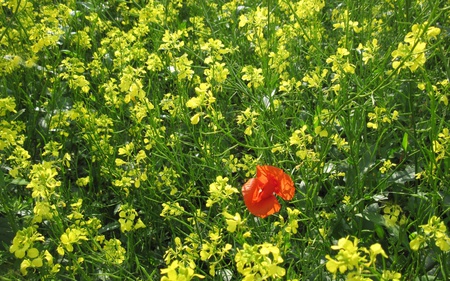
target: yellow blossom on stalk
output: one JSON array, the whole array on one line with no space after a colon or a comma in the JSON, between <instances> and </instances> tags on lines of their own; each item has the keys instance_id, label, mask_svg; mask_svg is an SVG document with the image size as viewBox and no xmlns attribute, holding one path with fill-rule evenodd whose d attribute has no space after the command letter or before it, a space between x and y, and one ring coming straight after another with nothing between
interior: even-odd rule
<instances>
[{"instance_id":1,"label":"yellow blossom on stalk","mask_svg":"<svg viewBox=\"0 0 450 281\"><path fill-rule=\"evenodd\" d=\"M355 65L349 63L347 56L349 56L350 52L345 48L338 48L335 55L332 55L326 59L327 63L332 65L331 67L332 71L338 74L345 73L355 74Z\"/></svg>"},{"instance_id":2,"label":"yellow blossom on stalk","mask_svg":"<svg viewBox=\"0 0 450 281\"><path fill-rule=\"evenodd\" d=\"M323 82L328 73L328 69L320 69L320 67L316 67L314 70L309 72L303 77L302 81L306 83L307 83L308 88L312 88L321 89L323 86Z\"/></svg>"},{"instance_id":3,"label":"yellow blossom on stalk","mask_svg":"<svg viewBox=\"0 0 450 281\"><path fill-rule=\"evenodd\" d=\"M405 42L411 45L413 45L421 40L426 41L428 41L434 39L440 34L441 30L437 27L429 26L429 24L426 20L424 23L420 24L414 24L411 28L411 32L410 32L405 36L404 41Z\"/></svg>"},{"instance_id":4,"label":"yellow blossom on stalk","mask_svg":"<svg viewBox=\"0 0 450 281\"><path fill-rule=\"evenodd\" d=\"M124 204L120 206L118 210L120 219L119 220L121 232L123 233L136 230L141 228L145 228L146 226L145 225L139 217L138 219L138 214L134 208L128 204Z\"/></svg>"},{"instance_id":5,"label":"yellow blossom on stalk","mask_svg":"<svg viewBox=\"0 0 450 281\"><path fill-rule=\"evenodd\" d=\"M194 260L198 260L200 257L198 249L199 249L201 245L201 240L196 232L192 232L184 239L183 243L179 237L175 237L173 242L174 242L172 247L166 250L164 256L164 260L166 264L170 264L175 260L190 261L194 262Z\"/></svg>"},{"instance_id":6,"label":"yellow blossom on stalk","mask_svg":"<svg viewBox=\"0 0 450 281\"><path fill-rule=\"evenodd\" d=\"M303 125L301 129L298 129L293 132L289 140L291 146L296 146L298 150L297 151L296 155L300 157L303 161L311 151L307 148L309 144L312 144L314 138L305 131L308 129L307 125Z\"/></svg>"},{"instance_id":7,"label":"yellow blossom on stalk","mask_svg":"<svg viewBox=\"0 0 450 281\"><path fill-rule=\"evenodd\" d=\"M228 244L223 245L221 237L220 229L217 227L213 227L213 230L209 231L209 241L205 240L201 245L200 254L200 259L203 261L208 261L209 267L210 268L209 272L211 276L215 276L216 272L216 266L225 256L232 248L232 245L227 243Z\"/></svg>"},{"instance_id":8,"label":"yellow blossom on stalk","mask_svg":"<svg viewBox=\"0 0 450 281\"><path fill-rule=\"evenodd\" d=\"M264 84L264 77L262 74L262 69L260 68L256 68L250 65L248 65L243 67L242 72L243 73L242 80L247 81L247 86L250 88L258 88Z\"/></svg>"},{"instance_id":9,"label":"yellow blossom on stalk","mask_svg":"<svg viewBox=\"0 0 450 281\"><path fill-rule=\"evenodd\" d=\"M242 170L242 171L246 171L245 176L246 177L248 177L253 176L256 172L256 166L258 163L258 159L255 159L252 155L246 154L240 159L240 163L237 164L238 168Z\"/></svg>"},{"instance_id":10,"label":"yellow blossom on stalk","mask_svg":"<svg viewBox=\"0 0 450 281\"><path fill-rule=\"evenodd\" d=\"M50 27L43 23L37 23L32 26L28 32L29 36L28 40L34 43L29 47L32 53L36 54L48 47L51 47L56 45L62 35L65 34L63 30L57 27Z\"/></svg>"},{"instance_id":11,"label":"yellow blossom on stalk","mask_svg":"<svg viewBox=\"0 0 450 281\"><path fill-rule=\"evenodd\" d=\"M222 61L222 55L226 54L231 52L231 49L225 47L221 40L217 39L209 38L207 41L202 44L201 43L200 49L208 54L208 57L203 61L207 64L218 63L216 62Z\"/></svg>"},{"instance_id":12,"label":"yellow blossom on stalk","mask_svg":"<svg viewBox=\"0 0 450 281\"><path fill-rule=\"evenodd\" d=\"M227 231L231 233L235 232L237 228L245 223L245 219L243 222L239 213L235 213L235 215L233 215L229 213L226 211L225 210L222 214L224 217L226 221L227 225Z\"/></svg>"},{"instance_id":13,"label":"yellow blossom on stalk","mask_svg":"<svg viewBox=\"0 0 450 281\"><path fill-rule=\"evenodd\" d=\"M168 93L164 95L164 96L161 100L159 105L160 105L162 110L169 112L170 115L174 117L178 115L181 111L180 104L180 97L176 95L170 94L172 93Z\"/></svg>"},{"instance_id":14,"label":"yellow blossom on stalk","mask_svg":"<svg viewBox=\"0 0 450 281\"><path fill-rule=\"evenodd\" d=\"M399 115L398 111L394 110L392 113L388 113L386 109L387 108L383 108L376 106L373 112L368 113L369 120L371 120L367 123L367 127L370 128L374 129L378 129L379 125L383 123L388 123L389 125L393 121L398 119L398 115Z\"/></svg>"},{"instance_id":15,"label":"yellow blossom on stalk","mask_svg":"<svg viewBox=\"0 0 450 281\"><path fill-rule=\"evenodd\" d=\"M334 24L333 25L334 29L342 29L344 30L349 29L353 29L354 32L357 33L361 32L362 28L361 29L358 25L360 24L356 21L353 21L349 19L350 17L350 12L347 10L345 10L341 15L340 13L338 17L340 21ZM337 10L332 11L335 12L337 12Z\"/></svg>"},{"instance_id":16,"label":"yellow blossom on stalk","mask_svg":"<svg viewBox=\"0 0 450 281\"><path fill-rule=\"evenodd\" d=\"M161 275L162 273L161 281L177 281L182 280L187 281L192 280L194 277L203 279L205 277L202 275L194 273L196 267L194 261L190 260L185 260L181 261L175 260L166 268L161 269Z\"/></svg>"},{"instance_id":17,"label":"yellow blossom on stalk","mask_svg":"<svg viewBox=\"0 0 450 281\"><path fill-rule=\"evenodd\" d=\"M369 266L375 262L378 255L382 255L384 258L388 258L388 257L384 250L382 249L381 244L377 243L373 244L372 244L369 249L370 260L367 266Z\"/></svg>"},{"instance_id":18,"label":"yellow blossom on stalk","mask_svg":"<svg viewBox=\"0 0 450 281\"><path fill-rule=\"evenodd\" d=\"M51 204L47 201L37 201L34 206L33 211L34 214L32 222L35 223L40 223L44 220L50 220L53 218L54 214L57 214L55 204Z\"/></svg>"},{"instance_id":19,"label":"yellow blossom on stalk","mask_svg":"<svg viewBox=\"0 0 450 281\"><path fill-rule=\"evenodd\" d=\"M325 1L321 0L305 0L301 1L296 1L291 3L283 1L278 1L278 5L290 16L290 20L293 21L297 18L304 20L311 20L322 10L325 5ZM294 10L294 13L290 12Z\"/></svg>"},{"instance_id":20,"label":"yellow blossom on stalk","mask_svg":"<svg viewBox=\"0 0 450 281\"><path fill-rule=\"evenodd\" d=\"M27 150L26 150L20 146L16 146L11 154L7 159L8 160L13 164L13 166L9 173L12 177L17 177L21 174L21 170L23 170L27 171L28 169L31 165L31 161L29 160L31 157ZM11 135L14 136L14 134Z\"/></svg>"},{"instance_id":21,"label":"yellow blossom on stalk","mask_svg":"<svg viewBox=\"0 0 450 281\"><path fill-rule=\"evenodd\" d=\"M28 250L27 258L25 258L22 262L20 266L20 270L23 276L25 276L28 274L27 269L31 267L32 268L38 268L43 266L43 260L39 252L36 248L35 248Z\"/></svg>"},{"instance_id":22,"label":"yellow blossom on stalk","mask_svg":"<svg viewBox=\"0 0 450 281\"><path fill-rule=\"evenodd\" d=\"M285 228L286 232L294 234L297 234L299 225L298 226L298 221L299 221L298 217L301 213L301 211L297 209L292 209L288 207L287 209L288 217L288 223L286 227Z\"/></svg>"},{"instance_id":23,"label":"yellow blossom on stalk","mask_svg":"<svg viewBox=\"0 0 450 281\"><path fill-rule=\"evenodd\" d=\"M339 239L338 244L330 247L334 250L339 250L339 252L336 256L336 259L332 259L328 254L326 257L328 261L326 265L327 270L334 274L339 270L340 273L344 273L348 270L352 270L358 267L361 262L365 262L367 261L366 257L360 256L358 245L359 240L355 237L353 242L348 239L348 238L343 238Z\"/></svg>"},{"instance_id":24,"label":"yellow blossom on stalk","mask_svg":"<svg viewBox=\"0 0 450 281\"><path fill-rule=\"evenodd\" d=\"M232 173L236 173L238 169L238 158L233 155L230 155L228 159L224 158L222 158L222 163L224 163L225 167L231 171Z\"/></svg>"},{"instance_id":25,"label":"yellow blossom on stalk","mask_svg":"<svg viewBox=\"0 0 450 281\"><path fill-rule=\"evenodd\" d=\"M279 91L289 93L299 89L298 88L302 85L301 81L297 81L295 78L291 78L289 79L285 78L280 82Z\"/></svg>"},{"instance_id":26,"label":"yellow blossom on stalk","mask_svg":"<svg viewBox=\"0 0 450 281\"><path fill-rule=\"evenodd\" d=\"M146 63L147 69L154 72L162 70L164 65L160 57L155 53L151 53L148 57Z\"/></svg>"},{"instance_id":27,"label":"yellow blossom on stalk","mask_svg":"<svg viewBox=\"0 0 450 281\"><path fill-rule=\"evenodd\" d=\"M206 207L210 207L216 203L221 202L226 202L231 198L233 194L239 193L238 189L228 184L229 179L227 177L217 176L216 181L210 184L208 194L209 192L209 196L206 203Z\"/></svg>"},{"instance_id":28,"label":"yellow blossom on stalk","mask_svg":"<svg viewBox=\"0 0 450 281\"><path fill-rule=\"evenodd\" d=\"M249 107L244 111L241 111L241 114L238 115L236 119L237 119L237 124L246 124L247 126L244 132L245 135L251 136L253 132L253 128L255 127L257 118L256 117L260 114L253 110Z\"/></svg>"},{"instance_id":29,"label":"yellow blossom on stalk","mask_svg":"<svg viewBox=\"0 0 450 281\"><path fill-rule=\"evenodd\" d=\"M143 119L147 117L149 112L153 109L154 109L154 105L151 103L147 97L144 97L140 99L141 102L134 104L133 108L131 110L132 115L133 119L137 121L137 123L141 123Z\"/></svg>"},{"instance_id":30,"label":"yellow blossom on stalk","mask_svg":"<svg viewBox=\"0 0 450 281\"><path fill-rule=\"evenodd\" d=\"M78 225L80 224L80 220L84 218L84 216L82 213L81 209L83 200L82 199L78 199L77 202L70 204L72 210L71 214L67 215L67 218L71 220L76 224Z\"/></svg>"},{"instance_id":31,"label":"yellow blossom on stalk","mask_svg":"<svg viewBox=\"0 0 450 281\"><path fill-rule=\"evenodd\" d=\"M42 156L50 155L54 157L59 157L59 152L62 148L62 144L59 143L55 141L50 141L44 145L44 151L42 154Z\"/></svg>"},{"instance_id":32,"label":"yellow blossom on stalk","mask_svg":"<svg viewBox=\"0 0 450 281\"><path fill-rule=\"evenodd\" d=\"M58 76L68 81L68 84L71 89L80 89L84 93L88 93L90 89L90 84L83 74L85 71L85 67L84 63L77 58L65 58L61 63L60 67L65 70Z\"/></svg>"},{"instance_id":33,"label":"yellow blossom on stalk","mask_svg":"<svg viewBox=\"0 0 450 281\"><path fill-rule=\"evenodd\" d=\"M417 44L412 46L407 44L399 43L397 49L392 52L391 54L393 58L392 67L399 71L404 68L408 67L412 71L410 72L415 72L417 69L425 64L426 60L425 52L426 44L425 42L420 42ZM408 60L400 60L404 58Z\"/></svg>"},{"instance_id":34,"label":"yellow blossom on stalk","mask_svg":"<svg viewBox=\"0 0 450 281\"><path fill-rule=\"evenodd\" d=\"M189 17L189 22L192 23L192 26L188 26L186 30L190 36L191 33L200 37L204 36L204 34L211 34L212 32L208 25L207 27L205 24L205 18L202 16L193 16ZM198 46L195 46L196 51L198 48Z\"/></svg>"},{"instance_id":35,"label":"yellow blossom on stalk","mask_svg":"<svg viewBox=\"0 0 450 281\"><path fill-rule=\"evenodd\" d=\"M426 56L425 52L427 44L431 39L435 39L440 33L440 29L438 28L429 26L427 21L422 24L417 24L413 25L411 31L405 36L404 41L407 44L399 43L397 49L391 53L392 57L392 67L399 72L400 70L405 68L409 68L411 72L415 72L418 68L423 66L426 61Z\"/></svg>"},{"instance_id":36,"label":"yellow blossom on stalk","mask_svg":"<svg viewBox=\"0 0 450 281\"><path fill-rule=\"evenodd\" d=\"M362 59L364 63L364 64L368 64L370 60L375 61L375 55L379 48L378 41L377 39L372 39L372 41L367 42L364 47L361 43L360 43L357 48L358 51L362 53Z\"/></svg>"},{"instance_id":37,"label":"yellow blossom on stalk","mask_svg":"<svg viewBox=\"0 0 450 281\"><path fill-rule=\"evenodd\" d=\"M193 61L189 60L188 55L185 53L179 57L175 57L174 68L175 72L176 70L178 81L188 80L192 78L194 73L194 72L191 67L193 63Z\"/></svg>"},{"instance_id":38,"label":"yellow blossom on stalk","mask_svg":"<svg viewBox=\"0 0 450 281\"><path fill-rule=\"evenodd\" d=\"M343 138L337 134L335 134L331 136L331 138L333 141L333 145L335 145L339 150L348 151L350 148L348 144L348 143L345 138Z\"/></svg>"},{"instance_id":39,"label":"yellow blossom on stalk","mask_svg":"<svg viewBox=\"0 0 450 281\"><path fill-rule=\"evenodd\" d=\"M122 264L125 259L126 250L121 245L121 244L120 240L114 238L106 241L105 242L103 246L103 250L105 254L106 260L112 263L117 265Z\"/></svg>"},{"instance_id":40,"label":"yellow blossom on stalk","mask_svg":"<svg viewBox=\"0 0 450 281\"><path fill-rule=\"evenodd\" d=\"M278 226L285 232L280 231L277 235L281 236L285 233L293 234L297 234L299 225L298 226L298 221L299 221L298 217L301 213L301 211L297 209L293 209L288 207L287 209L288 217L288 221L286 222L284 217L281 215L279 215L279 221L275 222L273 226Z\"/></svg>"},{"instance_id":41,"label":"yellow blossom on stalk","mask_svg":"<svg viewBox=\"0 0 450 281\"><path fill-rule=\"evenodd\" d=\"M441 102L447 107L449 103L448 96L450 85L449 79L445 79L443 80L439 81L435 84L437 85L432 85L432 90L434 91L430 91L429 94L431 96L435 96L438 101ZM426 86L423 86L422 90L424 90Z\"/></svg>"},{"instance_id":42,"label":"yellow blossom on stalk","mask_svg":"<svg viewBox=\"0 0 450 281\"><path fill-rule=\"evenodd\" d=\"M195 92L197 96L192 98L186 102L186 106L193 109L198 108L196 107L208 106L215 102L216 100L211 90L211 84L207 83L201 83L199 86L195 87Z\"/></svg>"},{"instance_id":43,"label":"yellow blossom on stalk","mask_svg":"<svg viewBox=\"0 0 450 281\"><path fill-rule=\"evenodd\" d=\"M10 253L14 253L16 258L21 259L28 255L29 250L33 257L34 253L38 250L33 246L36 241L44 241L44 237L37 231L37 226L31 226L18 231L13 239L12 244L9 249Z\"/></svg>"},{"instance_id":44,"label":"yellow blossom on stalk","mask_svg":"<svg viewBox=\"0 0 450 281\"><path fill-rule=\"evenodd\" d=\"M427 240L425 236L415 233L414 233L410 235L410 238L412 238L409 244L410 248L414 251L418 251L422 245L426 244L426 242Z\"/></svg>"},{"instance_id":45,"label":"yellow blossom on stalk","mask_svg":"<svg viewBox=\"0 0 450 281\"><path fill-rule=\"evenodd\" d=\"M87 237L88 234L86 230L87 229L75 227L71 228L70 227L66 229L65 233L62 234L60 238L61 245L57 248L57 250L60 255L64 255L65 249L69 252L73 252L74 249L73 244L81 244L83 240L84 241L88 241L89 240Z\"/></svg>"},{"instance_id":46,"label":"yellow blossom on stalk","mask_svg":"<svg viewBox=\"0 0 450 281\"><path fill-rule=\"evenodd\" d=\"M31 177L30 183L25 187L32 189L32 198L37 198L38 197L45 200L51 197L54 193L55 189L61 185L61 182L55 179L58 174L56 168L53 167L52 162L47 162L45 161L41 163L33 165L30 174L30 179Z\"/></svg>"},{"instance_id":47,"label":"yellow blossom on stalk","mask_svg":"<svg viewBox=\"0 0 450 281\"><path fill-rule=\"evenodd\" d=\"M390 160L385 160L384 159L383 164L379 169L382 174L383 174L389 171L394 167L396 166L396 164L391 162Z\"/></svg>"},{"instance_id":48,"label":"yellow blossom on stalk","mask_svg":"<svg viewBox=\"0 0 450 281\"><path fill-rule=\"evenodd\" d=\"M134 68L130 66L126 66L122 71L120 79L119 88L120 92L126 95L122 100L127 104L131 102L142 101L146 100L145 99L145 92L143 88L143 83L140 77L145 74L145 70L142 67L138 68Z\"/></svg>"},{"instance_id":49,"label":"yellow blossom on stalk","mask_svg":"<svg viewBox=\"0 0 450 281\"><path fill-rule=\"evenodd\" d=\"M165 30L165 32L162 38L162 40L163 44L160 45L159 50L162 50L169 51L173 49L180 50L180 48L184 46L184 41L182 41L182 38L187 36L186 32L182 30L178 30L174 32L170 32L169 30Z\"/></svg>"},{"instance_id":50,"label":"yellow blossom on stalk","mask_svg":"<svg viewBox=\"0 0 450 281\"><path fill-rule=\"evenodd\" d=\"M4 116L9 112L13 113L17 113L17 111L15 109L16 105L15 100L13 97L8 97L4 98L0 98L0 117Z\"/></svg>"},{"instance_id":51,"label":"yellow blossom on stalk","mask_svg":"<svg viewBox=\"0 0 450 281\"><path fill-rule=\"evenodd\" d=\"M206 69L205 69L204 73L206 76L206 81L210 84L212 80L213 81L217 83L220 84L224 83L227 78L229 74L229 70L225 67L225 63L224 63L215 62L215 63L210 65L210 68Z\"/></svg>"},{"instance_id":52,"label":"yellow blossom on stalk","mask_svg":"<svg viewBox=\"0 0 450 281\"><path fill-rule=\"evenodd\" d=\"M21 65L23 65L23 60L20 56L16 55L12 56L11 55L7 55L3 57L3 62L7 62L2 65L0 62L0 69L2 69L2 72L6 74L12 73Z\"/></svg>"},{"instance_id":53,"label":"yellow blossom on stalk","mask_svg":"<svg viewBox=\"0 0 450 281\"><path fill-rule=\"evenodd\" d=\"M287 48L283 45L279 45L277 52L270 52L269 57L269 64L271 69L276 69L277 73L282 74L289 65L289 62L288 58L290 57L290 52L285 49Z\"/></svg>"},{"instance_id":54,"label":"yellow blossom on stalk","mask_svg":"<svg viewBox=\"0 0 450 281\"><path fill-rule=\"evenodd\" d=\"M449 151L448 149L450 145L450 130L447 128L443 128L442 132L438 134L438 139L433 141L432 144L433 151L436 155L436 161L439 161L448 157L449 157Z\"/></svg>"},{"instance_id":55,"label":"yellow blossom on stalk","mask_svg":"<svg viewBox=\"0 0 450 281\"><path fill-rule=\"evenodd\" d=\"M77 184L75 185L82 187L87 186L90 182L90 177L88 176L84 177L82 177L77 179L75 183Z\"/></svg>"},{"instance_id":56,"label":"yellow blossom on stalk","mask_svg":"<svg viewBox=\"0 0 450 281\"><path fill-rule=\"evenodd\" d=\"M432 216L429 220L427 224L419 226L423 231L423 235L415 233L413 236L414 238L410 241L410 245L411 249L416 251L420 249L420 247L428 241L433 241L434 239L435 244L441 251L446 252L450 252L450 238L447 232L447 228L444 222L437 216Z\"/></svg>"},{"instance_id":57,"label":"yellow blossom on stalk","mask_svg":"<svg viewBox=\"0 0 450 281\"><path fill-rule=\"evenodd\" d=\"M163 170L158 173L159 181L156 182L156 185L158 188L169 187L171 188L170 195L175 195L178 191L176 182L179 177L180 179L180 175L173 168L165 166L163 166ZM171 134L170 138L172 139L173 137ZM174 140L172 141L176 141L178 140Z\"/></svg>"},{"instance_id":58,"label":"yellow blossom on stalk","mask_svg":"<svg viewBox=\"0 0 450 281\"><path fill-rule=\"evenodd\" d=\"M384 258L388 258L386 254L379 243L376 243L370 246L369 251L364 247L358 247L359 239L354 238L353 243L348 237L339 239L337 245L330 246L332 249L339 251L333 259L330 255L326 255L327 262L326 267L329 272L335 275L339 272L342 274L348 272L347 277L352 278L361 277L360 274L364 269L369 267L376 262L376 257L381 254Z\"/></svg>"},{"instance_id":59,"label":"yellow blossom on stalk","mask_svg":"<svg viewBox=\"0 0 450 281\"><path fill-rule=\"evenodd\" d=\"M400 281L402 276L401 273L395 272L396 271L384 270L381 277L381 281L390 281L388 280L396 281Z\"/></svg>"},{"instance_id":60,"label":"yellow blossom on stalk","mask_svg":"<svg viewBox=\"0 0 450 281\"><path fill-rule=\"evenodd\" d=\"M249 281L254 280L266 280L270 278L280 278L284 276L287 271L279 265L283 262L283 258L281 257L279 248L269 243L250 245L244 242L243 248L238 250L235 256L236 267L238 272L243 275L243 280Z\"/></svg>"},{"instance_id":61,"label":"yellow blossom on stalk","mask_svg":"<svg viewBox=\"0 0 450 281\"><path fill-rule=\"evenodd\" d=\"M182 215L185 212L184 207L183 207L177 202L170 202L166 203L162 203L163 209L160 214L160 216L165 217L173 217Z\"/></svg>"},{"instance_id":62,"label":"yellow blossom on stalk","mask_svg":"<svg viewBox=\"0 0 450 281\"><path fill-rule=\"evenodd\" d=\"M257 6L256 10L252 10L244 14L241 14L239 18L239 23L238 27L243 30L245 34L248 41L253 43L255 47L255 51L258 56L262 56L267 54L267 41L264 33L267 29L268 22L269 16L269 11L267 7Z\"/></svg>"},{"instance_id":63,"label":"yellow blossom on stalk","mask_svg":"<svg viewBox=\"0 0 450 281\"><path fill-rule=\"evenodd\" d=\"M76 32L75 33L72 37L70 42L74 47L82 49L90 49L92 46L91 42L91 38L89 37L88 33L90 30L89 26L87 26L83 29L85 30L80 30Z\"/></svg>"},{"instance_id":64,"label":"yellow blossom on stalk","mask_svg":"<svg viewBox=\"0 0 450 281\"><path fill-rule=\"evenodd\" d=\"M393 227L397 225L402 225L406 223L406 218L404 214L402 214L402 209L399 205L395 204L387 204L383 209L384 214L383 216L386 226L391 227Z\"/></svg>"}]
</instances>

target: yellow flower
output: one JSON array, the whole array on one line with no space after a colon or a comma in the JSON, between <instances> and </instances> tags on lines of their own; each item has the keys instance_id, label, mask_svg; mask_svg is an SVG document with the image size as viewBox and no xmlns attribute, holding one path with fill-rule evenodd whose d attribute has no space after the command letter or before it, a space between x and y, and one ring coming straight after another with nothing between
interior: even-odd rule
<instances>
[{"instance_id":1,"label":"yellow flower","mask_svg":"<svg viewBox=\"0 0 450 281\"><path fill-rule=\"evenodd\" d=\"M250 245L244 242L243 248L238 250L235 256L235 260L238 272L244 276L243 280L266 280L270 278L278 279L284 276L287 271L279 265L284 261L280 254L278 247L269 243L265 243L257 245Z\"/></svg>"},{"instance_id":2,"label":"yellow flower","mask_svg":"<svg viewBox=\"0 0 450 281\"><path fill-rule=\"evenodd\" d=\"M414 239L411 240L409 244L412 251L418 251L420 249L421 245L425 243L426 242L426 238L423 236L419 234L416 234L414 238Z\"/></svg>"},{"instance_id":3,"label":"yellow flower","mask_svg":"<svg viewBox=\"0 0 450 281\"><path fill-rule=\"evenodd\" d=\"M106 260L112 263L117 264L122 264L125 259L126 250L121 246L121 244L120 240L114 238L109 240L104 243L103 250L105 254Z\"/></svg>"},{"instance_id":4,"label":"yellow flower","mask_svg":"<svg viewBox=\"0 0 450 281\"><path fill-rule=\"evenodd\" d=\"M178 202L172 203L174 202L170 202L166 203L162 203L163 209L160 215L160 216L165 217L175 216L179 216L183 214L185 210L184 209Z\"/></svg>"},{"instance_id":5,"label":"yellow flower","mask_svg":"<svg viewBox=\"0 0 450 281\"><path fill-rule=\"evenodd\" d=\"M247 86L250 88L258 88L264 84L264 76L262 76L262 69L260 68L256 68L250 65L248 65L243 67L242 72L244 75L242 76L242 80L247 81L248 81Z\"/></svg>"},{"instance_id":6,"label":"yellow flower","mask_svg":"<svg viewBox=\"0 0 450 281\"><path fill-rule=\"evenodd\" d=\"M33 249L34 242L39 241L44 241L44 237L37 231L37 226L31 226L21 230L17 232L9 249L10 253L14 253L15 257L20 259L24 258L27 253L28 249ZM32 252L35 250L31 250Z\"/></svg>"},{"instance_id":7,"label":"yellow flower","mask_svg":"<svg viewBox=\"0 0 450 281\"><path fill-rule=\"evenodd\" d=\"M195 277L200 278L204 278L204 276L199 274L196 274L194 270L195 268L195 263L193 262L183 260L182 262L177 261L179 260L175 260L166 268L161 269L161 274L163 275L161 279L161 281L173 281L186 280L186 281L190 280ZM189 263L186 267L185 263Z\"/></svg>"},{"instance_id":8,"label":"yellow flower","mask_svg":"<svg viewBox=\"0 0 450 281\"><path fill-rule=\"evenodd\" d=\"M390 281L388 280L396 281L400 281L402 276L401 273L396 272L388 270L384 270L381 277L381 281Z\"/></svg>"},{"instance_id":9,"label":"yellow flower","mask_svg":"<svg viewBox=\"0 0 450 281\"><path fill-rule=\"evenodd\" d=\"M198 112L200 113L197 113L190 118L190 121L192 125L194 125L198 124L200 120L200 116L204 114L202 112Z\"/></svg>"},{"instance_id":10,"label":"yellow flower","mask_svg":"<svg viewBox=\"0 0 450 281\"><path fill-rule=\"evenodd\" d=\"M234 216L225 211L222 213L226 220L227 226L227 232L228 230L231 234L232 233L236 231L237 227L243 224L243 222L239 213L235 213L235 215Z\"/></svg>"},{"instance_id":11,"label":"yellow flower","mask_svg":"<svg viewBox=\"0 0 450 281\"><path fill-rule=\"evenodd\" d=\"M87 235L87 233L85 229L77 228L67 228L65 232L61 235L60 240L65 249L69 252L70 252L74 251L73 244L80 244L82 240L83 241L87 241L88 240Z\"/></svg>"},{"instance_id":12,"label":"yellow flower","mask_svg":"<svg viewBox=\"0 0 450 281\"><path fill-rule=\"evenodd\" d=\"M145 228L146 226L145 225L139 217L138 219L138 214L134 208L127 204L124 204L120 206L119 211L118 209L120 219L118 220L120 224L121 228L121 232L126 233L124 232L131 231L141 228Z\"/></svg>"},{"instance_id":13,"label":"yellow flower","mask_svg":"<svg viewBox=\"0 0 450 281\"><path fill-rule=\"evenodd\" d=\"M228 183L229 179L227 177L217 176L216 181L210 184L208 194L209 192L209 196L206 203L206 207L210 207L214 204L220 202L226 202L228 198L229 200L233 194L239 193L239 191L234 187L229 184Z\"/></svg>"}]
</instances>

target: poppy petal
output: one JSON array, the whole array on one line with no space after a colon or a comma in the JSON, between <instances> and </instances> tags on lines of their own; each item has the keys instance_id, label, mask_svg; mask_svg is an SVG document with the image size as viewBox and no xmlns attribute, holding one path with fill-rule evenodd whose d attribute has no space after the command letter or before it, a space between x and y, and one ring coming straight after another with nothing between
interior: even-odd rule
<instances>
[{"instance_id":1,"label":"poppy petal","mask_svg":"<svg viewBox=\"0 0 450 281\"><path fill-rule=\"evenodd\" d=\"M280 183L280 192L276 194L278 195L285 200L290 200L294 197L295 191L295 187L291 177L283 172L283 174L280 179L279 181Z\"/></svg>"},{"instance_id":2,"label":"poppy petal","mask_svg":"<svg viewBox=\"0 0 450 281\"><path fill-rule=\"evenodd\" d=\"M278 212L281 208L281 206L275 196L271 197L269 197L263 200L256 205L247 206L247 207L252 214L259 217L264 218L268 216Z\"/></svg>"},{"instance_id":3,"label":"poppy petal","mask_svg":"<svg viewBox=\"0 0 450 281\"><path fill-rule=\"evenodd\" d=\"M295 187L293 182L290 176L285 173L282 169L272 166L267 165L260 167L260 173L262 177L269 178L273 178L273 181L277 181L277 185L275 188L274 192L279 196L285 200L290 200L293 198L295 191Z\"/></svg>"},{"instance_id":4,"label":"poppy petal","mask_svg":"<svg viewBox=\"0 0 450 281\"><path fill-rule=\"evenodd\" d=\"M254 199L255 190L257 189L256 184L256 180L255 178L251 178L244 184L242 188L242 192L244 199L244 201L246 205L251 204L253 203Z\"/></svg>"},{"instance_id":5,"label":"poppy petal","mask_svg":"<svg viewBox=\"0 0 450 281\"><path fill-rule=\"evenodd\" d=\"M295 191L295 187L293 182L289 175L285 174L283 170L273 166L264 165L266 166L257 166L257 173L256 178L249 179L242 187L242 192L245 204L250 212L254 215L263 218L280 211L281 206L276 197L275 194L280 196L285 200L290 200L293 198Z\"/></svg>"},{"instance_id":6,"label":"poppy petal","mask_svg":"<svg viewBox=\"0 0 450 281\"><path fill-rule=\"evenodd\" d=\"M258 198L261 200L255 200L258 196L260 192L261 182L255 178L251 178L245 183L242 188L242 193L244 197L244 202L250 212L254 215L263 218L275 213L279 211L281 207L279 203L274 195L264 198Z\"/></svg>"}]
</instances>

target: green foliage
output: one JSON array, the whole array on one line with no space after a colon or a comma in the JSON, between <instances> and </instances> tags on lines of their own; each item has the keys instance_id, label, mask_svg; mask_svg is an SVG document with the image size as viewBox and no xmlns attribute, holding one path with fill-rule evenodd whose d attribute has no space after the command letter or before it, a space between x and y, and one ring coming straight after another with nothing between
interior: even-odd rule
<instances>
[{"instance_id":1,"label":"green foliage","mask_svg":"<svg viewBox=\"0 0 450 281\"><path fill-rule=\"evenodd\" d=\"M6 280L198 280L333 280L449 280L450 141L449 96L450 3L446 1L323 1L319 0L233 1L26 1L4 0L0 8L0 275ZM281 211L262 220L248 213L240 193L241 186L255 175L256 165L272 165L283 169L295 182L296 192L292 201L282 203Z\"/></svg>"}]
</instances>

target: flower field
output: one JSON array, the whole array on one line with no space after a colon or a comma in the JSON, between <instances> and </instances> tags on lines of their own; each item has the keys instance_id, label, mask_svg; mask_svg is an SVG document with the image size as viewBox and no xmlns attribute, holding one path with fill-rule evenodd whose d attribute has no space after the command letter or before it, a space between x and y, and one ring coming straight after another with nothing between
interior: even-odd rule
<instances>
[{"instance_id":1,"label":"flower field","mask_svg":"<svg viewBox=\"0 0 450 281\"><path fill-rule=\"evenodd\" d=\"M383 0L377 1L263 0L117 0L63 1L1 0L0 27L0 280L418 280L450 280L450 0Z\"/></svg>"}]
</instances>

